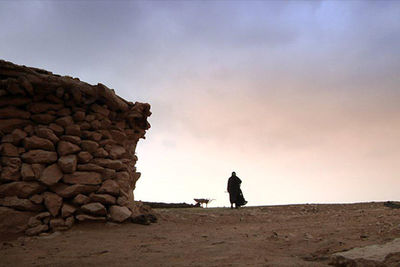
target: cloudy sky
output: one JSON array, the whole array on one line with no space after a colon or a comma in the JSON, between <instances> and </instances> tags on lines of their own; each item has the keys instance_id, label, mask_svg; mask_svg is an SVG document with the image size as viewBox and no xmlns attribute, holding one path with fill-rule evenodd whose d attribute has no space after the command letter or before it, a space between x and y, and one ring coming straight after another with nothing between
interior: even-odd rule
<instances>
[{"instance_id":1,"label":"cloudy sky","mask_svg":"<svg viewBox=\"0 0 400 267\"><path fill-rule=\"evenodd\" d=\"M390 1L144 1L0 1L0 58L19 64L43 68L59 74L74 76L92 84L103 83L128 100L146 102L152 105L151 128L138 146L138 170L143 173L134 192L137 200L192 203L194 197L215 199L214 206L229 206L228 196L225 192L227 179L234 170L243 181L242 188L250 205L400 200L400 1Z\"/></svg>"}]
</instances>

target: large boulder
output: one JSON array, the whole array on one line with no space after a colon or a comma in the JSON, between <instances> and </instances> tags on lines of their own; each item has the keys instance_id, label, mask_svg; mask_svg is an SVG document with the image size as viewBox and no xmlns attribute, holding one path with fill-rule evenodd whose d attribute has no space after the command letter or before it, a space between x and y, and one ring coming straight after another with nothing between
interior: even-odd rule
<instances>
[{"instance_id":1,"label":"large boulder","mask_svg":"<svg viewBox=\"0 0 400 267\"><path fill-rule=\"evenodd\" d=\"M109 215L111 219L112 220L118 222L122 222L128 219L132 214L132 213L127 207L117 206L119 205L114 205L109 208Z\"/></svg>"}]
</instances>

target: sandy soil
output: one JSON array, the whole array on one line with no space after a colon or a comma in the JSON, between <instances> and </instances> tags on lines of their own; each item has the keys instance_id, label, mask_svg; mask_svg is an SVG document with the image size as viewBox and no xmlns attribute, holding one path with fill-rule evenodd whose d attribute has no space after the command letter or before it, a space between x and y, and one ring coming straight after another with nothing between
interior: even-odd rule
<instances>
[{"instance_id":1,"label":"sandy soil","mask_svg":"<svg viewBox=\"0 0 400 267\"><path fill-rule=\"evenodd\" d=\"M23 237L2 242L0 252L0 266L75 266L79 265L92 266L271 266L328 266L330 254L352 248L373 244L382 244L400 236L400 210L385 208L382 203L365 203L363 204L331 205L304 205L249 207L235 210L224 208L156 209L160 222L147 226L127 223L121 225L106 223L88 223L76 225L70 231L38 237Z\"/></svg>"}]
</instances>

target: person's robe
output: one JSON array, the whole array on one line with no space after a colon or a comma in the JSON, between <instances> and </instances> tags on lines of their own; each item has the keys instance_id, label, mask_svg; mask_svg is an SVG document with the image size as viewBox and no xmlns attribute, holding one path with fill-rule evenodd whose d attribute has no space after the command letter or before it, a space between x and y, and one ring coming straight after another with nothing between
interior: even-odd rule
<instances>
[{"instance_id":1,"label":"person's robe","mask_svg":"<svg viewBox=\"0 0 400 267\"><path fill-rule=\"evenodd\" d=\"M230 197L230 202L232 203L236 203L239 201L241 190L240 191L240 186L242 182L239 177L235 176L232 175L228 180L227 192L228 190Z\"/></svg>"}]
</instances>

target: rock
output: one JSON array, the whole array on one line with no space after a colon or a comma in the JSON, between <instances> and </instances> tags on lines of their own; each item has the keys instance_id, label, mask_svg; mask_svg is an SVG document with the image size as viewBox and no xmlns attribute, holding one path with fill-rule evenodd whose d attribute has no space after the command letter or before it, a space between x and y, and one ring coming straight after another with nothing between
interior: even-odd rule
<instances>
[{"instance_id":1,"label":"rock","mask_svg":"<svg viewBox=\"0 0 400 267\"><path fill-rule=\"evenodd\" d=\"M80 125L80 127L82 131L85 130L89 130L91 126L90 125L88 122L81 122Z\"/></svg>"},{"instance_id":2,"label":"rock","mask_svg":"<svg viewBox=\"0 0 400 267\"><path fill-rule=\"evenodd\" d=\"M81 184L94 185L101 184L102 180L101 178L101 174L94 172L80 172L78 171L71 174L65 174L63 178L63 181L68 184Z\"/></svg>"},{"instance_id":3,"label":"rock","mask_svg":"<svg viewBox=\"0 0 400 267\"><path fill-rule=\"evenodd\" d=\"M50 213L53 217L57 216L63 203L62 197L54 193L49 192L45 192L43 195L44 199L44 203L46 207Z\"/></svg>"},{"instance_id":4,"label":"rock","mask_svg":"<svg viewBox=\"0 0 400 267\"><path fill-rule=\"evenodd\" d=\"M84 120L86 115L85 112L82 111L78 111L74 113L73 119L77 122L79 122Z\"/></svg>"},{"instance_id":5,"label":"rock","mask_svg":"<svg viewBox=\"0 0 400 267\"><path fill-rule=\"evenodd\" d=\"M45 168L45 165L43 164L32 164L32 169L34 173L35 179L35 180L39 180L39 179L41 176Z\"/></svg>"},{"instance_id":6,"label":"rock","mask_svg":"<svg viewBox=\"0 0 400 267\"><path fill-rule=\"evenodd\" d=\"M111 135L113 140L115 140L118 144L123 145L125 140L127 139L127 137L125 133L121 131L117 130L111 130L109 131Z\"/></svg>"},{"instance_id":7,"label":"rock","mask_svg":"<svg viewBox=\"0 0 400 267\"><path fill-rule=\"evenodd\" d=\"M56 120L55 123L65 128L66 127L70 125L74 124L74 122L71 116L64 116L66 117L62 117Z\"/></svg>"},{"instance_id":8,"label":"rock","mask_svg":"<svg viewBox=\"0 0 400 267\"><path fill-rule=\"evenodd\" d=\"M107 151L106 150L102 148L98 148L93 154L94 157L101 158L105 158L109 155Z\"/></svg>"},{"instance_id":9,"label":"rock","mask_svg":"<svg viewBox=\"0 0 400 267\"><path fill-rule=\"evenodd\" d=\"M34 215L34 213L33 212L23 211L18 211L10 208L4 207L0 207L0 234L3 235L17 234L25 231L30 217Z\"/></svg>"},{"instance_id":10,"label":"rock","mask_svg":"<svg viewBox=\"0 0 400 267\"><path fill-rule=\"evenodd\" d=\"M75 124L71 124L73 125L69 125L65 127L65 134L68 135L76 136L80 136L81 134L80 126Z\"/></svg>"},{"instance_id":11,"label":"rock","mask_svg":"<svg viewBox=\"0 0 400 267\"><path fill-rule=\"evenodd\" d=\"M0 109L0 119L16 118L25 119L29 119L30 117L30 113L23 110L17 108L13 106L7 106L9 107L1 108Z\"/></svg>"},{"instance_id":12,"label":"rock","mask_svg":"<svg viewBox=\"0 0 400 267\"><path fill-rule=\"evenodd\" d=\"M42 204L43 200L43 196L41 195L36 194L32 196L28 199L30 200L35 204Z\"/></svg>"},{"instance_id":13,"label":"rock","mask_svg":"<svg viewBox=\"0 0 400 267\"><path fill-rule=\"evenodd\" d=\"M113 169L105 168L102 172L102 176L103 180L114 179L116 176L116 171Z\"/></svg>"},{"instance_id":14,"label":"rock","mask_svg":"<svg viewBox=\"0 0 400 267\"><path fill-rule=\"evenodd\" d=\"M31 163L49 164L53 163L58 160L57 159L57 153L52 151L38 150L31 150L21 155L21 157L24 162Z\"/></svg>"},{"instance_id":15,"label":"rock","mask_svg":"<svg viewBox=\"0 0 400 267\"><path fill-rule=\"evenodd\" d=\"M91 122L90 121L91 128L94 130L99 130L101 128L101 124L99 120L95 120Z\"/></svg>"},{"instance_id":16,"label":"rock","mask_svg":"<svg viewBox=\"0 0 400 267\"><path fill-rule=\"evenodd\" d=\"M58 165L58 164L55 163L45 168L41 176L40 177L40 181L46 185L49 186L54 185L60 180L63 178L63 174L61 170Z\"/></svg>"},{"instance_id":17,"label":"rock","mask_svg":"<svg viewBox=\"0 0 400 267\"><path fill-rule=\"evenodd\" d=\"M90 171L99 172L101 173L104 169L104 168L98 165L91 163L87 163L89 164L79 164L77 167L78 170L81 171Z\"/></svg>"},{"instance_id":18,"label":"rock","mask_svg":"<svg viewBox=\"0 0 400 267\"><path fill-rule=\"evenodd\" d=\"M70 154L76 153L80 151L81 150L79 146L76 145L69 142L64 141L60 141L58 144L57 151L60 156L64 156Z\"/></svg>"},{"instance_id":19,"label":"rock","mask_svg":"<svg viewBox=\"0 0 400 267\"><path fill-rule=\"evenodd\" d=\"M75 216L78 221L106 221L106 217L98 217L82 214Z\"/></svg>"},{"instance_id":20,"label":"rock","mask_svg":"<svg viewBox=\"0 0 400 267\"><path fill-rule=\"evenodd\" d=\"M21 175L23 180L26 181L30 181L35 180L35 174L32 168L32 165L24 163L23 162L21 169Z\"/></svg>"},{"instance_id":21,"label":"rock","mask_svg":"<svg viewBox=\"0 0 400 267\"><path fill-rule=\"evenodd\" d=\"M62 109L57 111L57 115L60 116L67 116L71 115L71 110L68 108L64 108Z\"/></svg>"},{"instance_id":22,"label":"rock","mask_svg":"<svg viewBox=\"0 0 400 267\"><path fill-rule=\"evenodd\" d=\"M105 216L107 213L106 209L101 203L95 202L96 203L91 203L81 206L81 209L82 211L91 215Z\"/></svg>"},{"instance_id":23,"label":"rock","mask_svg":"<svg viewBox=\"0 0 400 267\"><path fill-rule=\"evenodd\" d=\"M64 106L59 104L54 104L46 102L33 102L35 103L31 103L28 107L28 110L32 113L44 113L49 110L54 110L56 111L62 108Z\"/></svg>"},{"instance_id":24,"label":"rock","mask_svg":"<svg viewBox=\"0 0 400 267\"><path fill-rule=\"evenodd\" d=\"M4 133L2 134L6 134L10 133L17 128L22 128L32 123L28 120L20 119L0 119L0 132Z\"/></svg>"},{"instance_id":25,"label":"rock","mask_svg":"<svg viewBox=\"0 0 400 267\"><path fill-rule=\"evenodd\" d=\"M97 149L99 147L98 143L95 142L90 140L84 140L81 142L81 146L84 151L88 151L90 153L94 153Z\"/></svg>"},{"instance_id":26,"label":"rock","mask_svg":"<svg viewBox=\"0 0 400 267\"><path fill-rule=\"evenodd\" d=\"M0 197L12 196L16 196L22 198L27 198L32 195L43 192L45 189L45 187L36 182L22 182L18 181L0 185Z\"/></svg>"},{"instance_id":27,"label":"rock","mask_svg":"<svg viewBox=\"0 0 400 267\"><path fill-rule=\"evenodd\" d=\"M13 168L14 167L5 166L1 171L0 180L4 182L15 181L19 181L20 179L20 173L19 169Z\"/></svg>"},{"instance_id":28,"label":"rock","mask_svg":"<svg viewBox=\"0 0 400 267\"><path fill-rule=\"evenodd\" d=\"M33 137L28 137L24 139L24 145L26 150L41 149L51 151L55 151L54 144L49 140L35 136L31 136Z\"/></svg>"},{"instance_id":29,"label":"rock","mask_svg":"<svg viewBox=\"0 0 400 267\"><path fill-rule=\"evenodd\" d=\"M49 126L50 129L58 136L62 135L63 133L64 135L64 128L54 123L51 123Z\"/></svg>"},{"instance_id":30,"label":"rock","mask_svg":"<svg viewBox=\"0 0 400 267\"><path fill-rule=\"evenodd\" d=\"M93 158L91 154L90 153L85 151L82 151L78 153L78 162L81 163L87 163Z\"/></svg>"},{"instance_id":31,"label":"rock","mask_svg":"<svg viewBox=\"0 0 400 267\"><path fill-rule=\"evenodd\" d=\"M110 158L113 159L119 159L123 157L126 157L127 152L126 151L124 147L120 146L112 146L111 150L109 152Z\"/></svg>"},{"instance_id":32,"label":"rock","mask_svg":"<svg viewBox=\"0 0 400 267\"><path fill-rule=\"evenodd\" d=\"M124 192L124 194L129 195L131 190L131 186L132 182L130 176L128 172L117 172L116 176L117 176L115 180L118 184L120 188L120 190Z\"/></svg>"},{"instance_id":33,"label":"rock","mask_svg":"<svg viewBox=\"0 0 400 267\"><path fill-rule=\"evenodd\" d=\"M25 199L19 198L15 196L8 196L10 197L0 198L0 205L18 210L25 211L39 211L43 210L43 206L41 205L35 204L28 199Z\"/></svg>"},{"instance_id":34,"label":"rock","mask_svg":"<svg viewBox=\"0 0 400 267\"><path fill-rule=\"evenodd\" d=\"M108 117L110 113L110 111L106 108L100 106L96 104L92 104L90 107L92 111L95 111L93 112L98 113L106 117Z\"/></svg>"},{"instance_id":35,"label":"rock","mask_svg":"<svg viewBox=\"0 0 400 267\"><path fill-rule=\"evenodd\" d=\"M25 133L26 132L29 136L33 135L34 131L34 129L32 125L30 124L26 125L23 129Z\"/></svg>"},{"instance_id":36,"label":"rock","mask_svg":"<svg viewBox=\"0 0 400 267\"><path fill-rule=\"evenodd\" d=\"M48 230L48 225L46 224L41 224L43 225L39 225L35 227L27 229L25 232L26 235L30 236L34 236L39 234Z\"/></svg>"},{"instance_id":37,"label":"rock","mask_svg":"<svg viewBox=\"0 0 400 267\"><path fill-rule=\"evenodd\" d=\"M90 114L86 116L85 119L87 122L91 122L96 119L95 115L91 114Z\"/></svg>"},{"instance_id":38,"label":"rock","mask_svg":"<svg viewBox=\"0 0 400 267\"><path fill-rule=\"evenodd\" d=\"M122 162L123 161L118 160L104 159L101 158L97 158L92 160L92 163L99 165L105 168L108 168L117 170L121 170L125 169L125 167Z\"/></svg>"},{"instance_id":39,"label":"rock","mask_svg":"<svg viewBox=\"0 0 400 267\"><path fill-rule=\"evenodd\" d=\"M35 114L31 116L31 118L32 120L39 124L49 124L54 121L56 117L54 115L48 114Z\"/></svg>"},{"instance_id":40,"label":"rock","mask_svg":"<svg viewBox=\"0 0 400 267\"><path fill-rule=\"evenodd\" d=\"M41 220L42 220L51 216L52 215L48 212L43 212L41 213L40 213L34 216L34 218Z\"/></svg>"},{"instance_id":41,"label":"rock","mask_svg":"<svg viewBox=\"0 0 400 267\"><path fill-rule=\"evenodd\" d=\"M105 205L114 204L116 204L116 199L115 197L108 194L91 194L90 197L91 201L95 202L99 202Z\"/></svg>"},{"instance_id":42,"label":"rock","mask_svg":"<svg viewBox=\"0 0 400 267\"><path fill-rule=\"evenodd\" d=\"M12 144L10 143L4 143L0 145L0 152L3 157L18 157L19 155L18 148Z\"/></svg>"},{"instance_id":43,"label":"rock","mask_svg":"<svg viewBox=\"0 0 400 267\"><path fill-rule=\"evenodd\" d=\"M4 96L0 98L0 107L9 105L14 106L24 106L30 103L32 99L19 96Z\"/></svg>"},{"instance_id":44,"label":"rock","mask_svg":"<svg viewBox=\"0 0 400 267\"><path fill-rule=\"evenodd\" d=\"M34 217L31 217L28 222L28 227L31 228L35 227L42 224L42 222L38 219Z\"/></svg>"},{"instance_id":45,"label":"rock","mask_svg":"<svg viewBox=\"0 0 400 267\"><path fill-rule=\"evenodd\" d=\"M50 219L50 220L49 224L51 229L56 230L60 230L60 227L62 230L65 226L65 222L64 219L60 218L53 218L55 219Z\"/></svg>"},{"instance_id":46,"label":"rock","mask_svg":"<svg viewBox=\"0 0 400 267\"><path fill-rule=\"evenodd\" d=\"M49 129L50 128L41 127L37 127L35 130L36 135L39 137L50 140L54 144L56 144L59 140L59 138L54 134L53 130Z\"/></svg>"},{"instance_id":47,"label":"rock","mask_svg":"<svg viewBox=\"0 0 400 267\"><path fill-rule=\"evenodd\" d=\"M77 156L72 154L71 155L63 156L59 158L58 163L59 167L61 168L62 172L67 173L72 173L76 171L77 167Z\"/></svg>"},{"instance_id":48,"label":"rock","mask_svg":"<svg viewBox=\"0 0 400 267\"><path fill-rule=\"evenodd\" d=\"M86 204L90 201L90 198L85 195L81 194L79 194L73 199L73 203L79 206Z\"/></svg>"},{"instance_id":49,"label":"rock","mask_svg":"<svg viewBox=\"0 0 400 267\"><path fill-rule=\"evenodd\" d=\"M12 143L15 145L18 145L13 143L13 139L13 138L11 134L6 134L8 135L4 135L1 139L1 143Z\"/></svg>"},{"instance_id":50,"label":"rock","mask_svg":"<svg viewBox=\"0 0 400 267\"><path fill-rule=\"evenodd\" d=\"M117 182L113 180L107 180L105 181L104 181L100 188L97 192L97 193L104 194L110 194L115 196L119 196L120 190L119 186Z\"/></svg>"},{"instance_id":51,"label":"rock","mask_svg":"<svg viewBox=\"0 0 400 267\"><path fill-rule=\"evenodd\" d=\"M71 216L76 210L77 209L73 206L69 204L65 203L64 203L61 210L61 216L64 218Z\"/></svg>"},{"instance_id":52,"label":"rock","mask_svg":"<svg viewBox=\"0 0 400 267\"><path fill-rule=\"evenodd\" d=\"M87 136L87 139L94 140L92 141L98 142L102 139L103 135L101 133L89 131L85 131L85 135Z\"/></svg>"},{"instance_id":53,"label":"rock","mask_svg":"<svg viewBox=\"0 0 400 267\"><path fill-rule=\"evenodd\" d=\"M15 145L19 145L22 140L27 136L27 133L24 131L20 129L16 129L11 133L12 139L12 143Z\"/></svg>"},{"instance_id":54,"label":"rock","mask_svg":"<svg viewBox=\"0 0 400 267\"><path fill-rule=\"evenodd\" d=\"M100 122L100 129L109 129L109 128L112 124L112 122L108 119L102 119Z\"/></svg>"},{"instance_id":55,"label":"rock","mask_svg":"<svg viewBox=\"0 0 400 267\"><path fill-rule=\"evenodd\" d=\"M65 91L64 88L60 87L59 86L56 90L56 95L58 98L62 98L64 94Z\"/></svg>"},{"instance_id":56,"label":"rock","mask_svg":"<svg viewBox=\"0 0 400 267\"><path fill-rule=\"evenodd\" d=\"M81 144L81 138L77 136L67 135L62 135L61 138L61 140L69 142L74 144L79 145Z\"/></svg>"},{"instance_id":57,"label":"rock","mask_svg":"<svg viewBox=\"0 0 400 267\"><path fill-rule=\"evenodd\" d=\"M74 197L79 194L88 194L94 192L96 192L99 188L99 186L87 185L80 184L68 185L59 183L59 184L52 186L51 189L53 191L59 195L64 198L69 198Z\"/></svg>"},{"instance_id":58,"label":"rock","mask_svg":"<svg viewBox=\"0 0 400 267\"><path fill-rule=\"evenodd\" d=\"M110 217L112 221L121 222L125 221L126 220L130 217L132 213L127 207L123 207L115 205L114 205L110 207L109 211Z\"/></svg>"},{"instance_id":59,"label":"rock","mask_svg":"<svg viewBox=\"0 0 400 267\"><path fill-rule=\"evenodd\" d=\"M67 228L71 228L73 225L75 221L74 217L72 216L71 216L65 219L65 225Z\"/></svg>"},{"instance_id":60,"label":"rock","mask_svg":"<svg viewBox=\"0 0 400 267\"><path fill-rule=\"evenodd\" d=\"M4 166L3 170L1 171L0 178L1 181L19 181L21 176L20 170L21 166L21 161L19 158L15 158L3 157L1 159Z\"/></svg>"}]
</instances>

